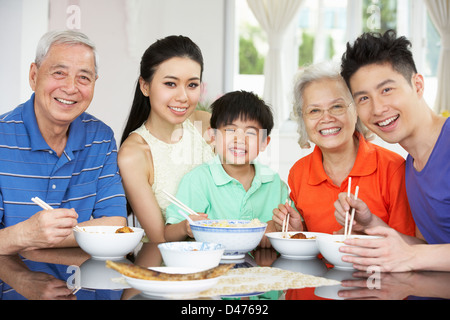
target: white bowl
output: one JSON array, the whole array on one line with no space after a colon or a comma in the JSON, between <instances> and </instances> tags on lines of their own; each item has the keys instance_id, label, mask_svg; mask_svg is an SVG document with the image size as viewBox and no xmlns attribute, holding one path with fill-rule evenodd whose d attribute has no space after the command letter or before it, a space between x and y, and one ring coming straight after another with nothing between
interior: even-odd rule
<instances>
[{"instance_id":1,"label":"white bowl","mask_svg":"<svg viewBox=\"0 0 450 320\"><path fill-rule=\"evenodd\" d=\"M172 242L162 243L158 245L160 251L163 258L164 262L167 267L184 267L204 269L209 269L218 266L225 249L224 245L214 243L185 241L183 242Z\"/></svg>"},{"instance_id":2,"label":"white bowl","mask_svg":"<svg viewBox=\"0 0 450 320\"><path fill-rule=\"evenodd\" d=\"M316 241L316 237L323 233L307 232L302 232L306 237L312 239L292 239L289 237L300 232L298 230L293 232L287 232L287 239L282 236L286 233L280 232L275 232L267 233L266 235L269 239L274 249L281 254L284 258L295 259L310 259L315 257L319 254L319 250Z\"/></svg>"},{"instance_id":3,"label":"white bowl","mask_svg":"<svg viewBox=\"0 0 450 320\"><path fill-rule=\"evenodd\" d=\"M218 282L220 277L209 278L197 280L175 281L146 280L142 279L132 278L124 275L123 277L130 286L141 291L141 294L146 297L155 297L159 298L170 297L170 295L177 294L197 293L211 288ZM160 267L152 267L151 270L167 273L187 274L202 271L194 268L182 268Z\"/></svg>"},{"instance_id":4,"label":"white bowl","mask_svg":"<svg viewBox=\"0 0 450 320\"><path fill-rule=\"evenodd\" d=\"M272 263L271 267L290 271L297 272L309 275L321 277L328 271L326 264L320 259L316 258L308 259L291 259L280 256Z\"/></svg>"},{"instance_id":5,"label":"white bowl","mask_svg":"<svg viewBox=\"0 0 450 320\"><path fill-rule=\"evenodd\" d=\"M329 263L333 264L335 268L346 270L350 269L354 269L352 263L344 262L342 259L343 256L352 254L340 252L339 248L347 245L343 243L344 239L344 235L340 234L341 235L322 234L317 237L316 242L318 246L319 250L322 255ZM350 235L349 238L373 239L380 238L379 236L357 235Z\"/></svg>"},{"instance_id":6,"label":"white bowl","mask_svg":"<svg viewBox=\"0 0 450 320\"><path fill-rule=\"evenodd\" d=\"M246 253L256 248L261 240L267 227L267 223L262 223L258 226L245 226L251 222L248 220L226 220L230 227L217 227L213 225L223 222L224 220L201 220L190 226L196 241L202 242L208 242L221 244L225 246L225 251L222 259L239 259L244 257Z\"/></svg>"},{"instance_id":7,"label":"white bowl","mask_svg":"<svg viewBox=\"0 0 450 320\"><path fill-rule=\"evenodd\" d=\"M343 290L347 290L360 289L353 287L344 287L340 284L335 285L316 287L314 292L316 296L328 299L339 300L343 300L344 298L339 296L339 291ZM322 277L328 279L340 281L349 280L353 280L358 279L352 276L355 270L351 269L346 269L332 268L327 271Z\"/></svg>"},{"instance_id":8,"label":"white bowl","mask_svg":"<svg viewBox=\"0 0 450 320\"><path fill-rule=\"evenodd\" d=\"M83 231L81 231L76 228L73 229L75 238L80 247L94 259L101 260L116 260L121 259L136 248L143 236L144 230L140 228L132 227L130 228L135 232L129 233L115 233L121 226L89 226L85 227L78 227Z\"/></svg>"}]
</instances>

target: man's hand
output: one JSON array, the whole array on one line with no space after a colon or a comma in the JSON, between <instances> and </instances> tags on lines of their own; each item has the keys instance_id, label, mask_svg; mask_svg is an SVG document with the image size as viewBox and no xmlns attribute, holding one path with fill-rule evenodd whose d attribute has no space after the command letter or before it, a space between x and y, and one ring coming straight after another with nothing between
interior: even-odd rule
<instances>
[{"instance_id":1,"label":"man's hand","mask_svg":"<svg viewBox=\"0 0 450 320\"><path fill-rule=\"evenodd\" d=\"M37 213L27 220L21 223L20 224L19 242L23 244L25 250L28 249L43 248L54 247L71 235L72 235L72 228L76 226L78 215L74 209L56 209L52 210L43 210Z\"/></svg>"}]
</instances>

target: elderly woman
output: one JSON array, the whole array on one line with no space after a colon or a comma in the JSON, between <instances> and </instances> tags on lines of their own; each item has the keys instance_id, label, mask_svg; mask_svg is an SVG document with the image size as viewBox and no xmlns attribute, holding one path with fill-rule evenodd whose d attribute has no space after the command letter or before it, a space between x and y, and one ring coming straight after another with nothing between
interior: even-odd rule
<instances>
[{"instance_id":1,"label":"elderly woman","mask_svg":"<svg viewBox=\"0 0 450 320\"><path fill-rule=\"evenodd\" d=\"M317 232L332 233L341 231L344 221L336 221L334 204L339 195L347 194L349 178L351 177L351 193L355 193L355 187L359 186L358 198L367 205L368 211L379 217L382 222L403 233L413 235L415 231L415 225L410 211L405 189L404 176L405 160L401 156L368 141L369 131L364 128L357 115L351 94L339 73L339 69L331 63L323 63L307 67L297 75L294 86L294 113L298 122L299 142L300 148L309 148L311 141L315 146L313 152L297 161L290 170L288 180L291 191L290 197L294 202L297 212L288 204L281 204L273 211L274 215L273 219L279 229L287 213L290 213L289 230L301 230ZM354 225L353 230L363 232L363 224Z\"/></svg>"}]
</instances>

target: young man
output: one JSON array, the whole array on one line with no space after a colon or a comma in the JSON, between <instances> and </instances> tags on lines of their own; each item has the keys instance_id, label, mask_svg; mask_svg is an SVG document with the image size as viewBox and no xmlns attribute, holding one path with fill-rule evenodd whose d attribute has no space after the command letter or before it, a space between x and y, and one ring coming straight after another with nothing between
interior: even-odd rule
<instances>
[{"instance_id":1,"label":"young man","mask_svg":"<svg viewBox=\"0 0 450 320\"><path fill-rule=\"evenodd\" d=\"M58 246L77 246L72 229L77 223L84 225L93 224L124 225L126 221L126 202L117 165L117 149L112 130L99 120L85 112L92 100L97 76L97 62L95 46L84 34L74 31L59 31L46 33L41 39L38 45L35 62L31 64L29 75L30 86L34 92L28 101L0 117L0 254L10 254L25 250ZM30 200L37 196L52 206L55 210L42 210Z\"/></svg>"},{"instance_id":2,"label":"young man","mask_svg":"<svg viewBox=\"0 0 450 320\"><path fill-rule=\"evenodd\" d=\"M435 270L450 270L450 212L450 121L435 114L424 100L424 80L422 75L417 72L410 49L411 43L404 37L397 38L396 33L391 30L382 35L367 33L358 38L353 45L347 44L347 50L342 59L342 74L352 93L360 119L371 130L389 143L399 143L409 154L406 161L406 187L412 213L418 229L419 238L409 237L399 234L395 230L379 225L366 231L367 233L382 235L384 239L371 241L351 240L347 242L367 248L341 248L345 252L357 254L362 257L344 257L348 261L353 262L357 268L363 269L371 265L379 265L385 271L405 271L422 269ZM359 212L358 220L364 221L364 203L347 198L341 204L344 210L352 206ZM337 206L336 215L342 214ZM377 225L376 219L372 219L373 226Z\"/></svg>"},{"instance_id":3,"label":"young man","mask_svg":"<svg viewBox=\"0 0 450 320\"><path fill-rule=\"evenodd\" d=\"M254 161L260 153L265 150L270 141L270 133L273 127L273 117L270 108L260 99L252 93L243 91L234 91L226 94L212 104L211 127L213 131L212 140L217 154L214 159L194 169L184 176L178 188L177 198L197 212L202 212L201 219L231 219L250 220L255 218L268 223L267 232L276 231L272 219L272 211L280 203L284 203L289 197L287 186L278 175L269 168ZM170 205L166 212L166 240L184 240L188 235L192 237L189 225L182 215L178 214L178 207ZM261 243L261 247L270 247L270 241L264 236ZM196 215L191 218L200 219Z\"/></svg>"}]
</instances>

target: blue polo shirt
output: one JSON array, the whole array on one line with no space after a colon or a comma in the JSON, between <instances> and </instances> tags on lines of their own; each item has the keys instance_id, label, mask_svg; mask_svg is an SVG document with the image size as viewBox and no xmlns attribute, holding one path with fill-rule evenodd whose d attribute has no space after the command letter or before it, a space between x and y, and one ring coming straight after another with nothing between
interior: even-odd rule
<instances>
[{"instance_id":1,"label":"blue polo shirt","mask_svg":"<svg viewBox=\"0 0 450 320\"><path fill-rule=\"evenodd\" d=\"M91 218L99 218L105 216L119 216L126 217L126 201L117 164L117 149L113 131L105 124L88 113L84 113L74 120L69 129L69 136L64 152L60 157L51 149L42 136L38 127L34 111L34 93L28 101L9 112L0 116L0 228L11 226L27 219L42 209L31 201L31 197L38 197L48 203L55 208L74 208L79 216L78 222L86 221Z\"/></svg>"}]
</instances>

